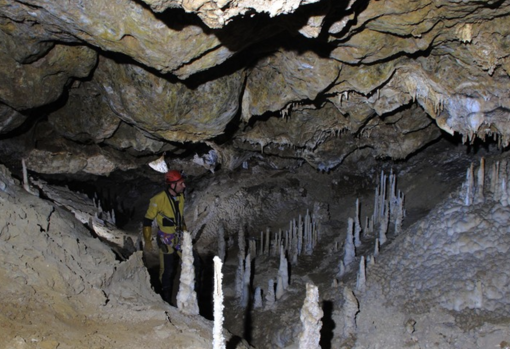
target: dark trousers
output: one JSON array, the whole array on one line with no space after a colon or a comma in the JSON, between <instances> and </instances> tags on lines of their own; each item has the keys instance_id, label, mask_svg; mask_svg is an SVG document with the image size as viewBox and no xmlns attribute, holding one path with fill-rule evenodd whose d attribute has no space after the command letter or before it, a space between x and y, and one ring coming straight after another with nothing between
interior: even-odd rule
<instances>
[{"instance_id":1,"label":"dark trousers","mask_svg":"<svg viewBox=\"0 0 510 349\"><path fill-rule=\"evenodd\" d=\"M169 303L172 303L172 299L174 282L178 268L178 263L180 262L180 258L176 252L169 254L165 254L160 251L160 280L162 288L161 295L164 300ZM193 249L195 276L195 291L199 294L201 290L202 267L202 261L196 249Z\"/></svg>"},{"instance_id":2,"label":"dark trousers","mask_svg":"<svg viewBox=\"0 0 510 349\"><path fill-rule=\"evenodd\" d=\"M171 303L172 296L173 292L173 286L178 264L179 259L176 253L165 254L160 251L160 278L162 289L162 298L167 302Z\"/></svg>"}]
</instances>

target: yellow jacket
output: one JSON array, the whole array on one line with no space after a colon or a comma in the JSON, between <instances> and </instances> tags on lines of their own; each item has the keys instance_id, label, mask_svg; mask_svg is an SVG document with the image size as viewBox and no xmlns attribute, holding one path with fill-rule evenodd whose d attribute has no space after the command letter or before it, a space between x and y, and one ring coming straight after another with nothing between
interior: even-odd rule
<instances>
[{"instance_id":1,"label":"yellow jacket","mask_svg":"<svg viewBox=\"0 0 510 349\"><path fill-rule=\"evenodd\" d=\"M146 219L152 220L156 219L160 231L167 234L175 234L179 227L182 232L186 229L183 216L184 206L184 195L180 194L172 199L175 205L169 200L170 195L166 190L157 194L153 197L150 200L149 206L145 215ZM167 245L169 254L174 252L173 246L181 245L177 234L176 233L171 245ZM180 215L180 223L178 220Z\"/></svg>"}]
</instances>

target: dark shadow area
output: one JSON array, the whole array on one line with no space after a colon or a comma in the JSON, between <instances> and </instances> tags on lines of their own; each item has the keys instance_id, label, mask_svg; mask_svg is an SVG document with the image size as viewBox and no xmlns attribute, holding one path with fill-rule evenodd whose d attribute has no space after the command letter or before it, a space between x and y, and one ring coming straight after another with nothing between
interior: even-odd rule
<instances>
[{"instance_id":1,"label":"dark shadow area","mask_svg":"<svg viewBox=\"0 0 510 349\"><path fill-rule=\"evenodd\" d=\"M333 311L333 301L324 300L322 303L322 309L324 313L322 320L322 327L320 333L320 340L319 344L322 349L332 349L333 331L336 327L332 317Z\"/></svg>"},{"instance_id":2,"label":"dark shadow area","mask_svg":"<svg viewBox=\"0 0 510 349\"><path fill-rule=\"evenodd\" d=\"M200 315L209 320L213 320L214 318L213 314L214 306L213 300L214 282L214 265L213 261L214 255L210 254L201 257L203 263L200 289L197 295L199 306L200 311Z\"/></svg>"}]
</instances>

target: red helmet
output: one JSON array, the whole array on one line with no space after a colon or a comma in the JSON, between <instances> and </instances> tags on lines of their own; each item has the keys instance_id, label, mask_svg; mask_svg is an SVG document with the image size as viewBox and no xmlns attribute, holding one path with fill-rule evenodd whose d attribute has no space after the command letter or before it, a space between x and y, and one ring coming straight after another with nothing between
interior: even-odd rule
<instances>
[{"instance_id":1,"label":"red helmet","mask_svg":"<svg viewBox=\"0 0 510 349\"><path fill-rule=\"evenodd\" d=\"M183 177L181 173L179 171L175 170L169 170L165 175L165 180L167 184L177 182L183 179Z\"/></svg>"}]
</instances>

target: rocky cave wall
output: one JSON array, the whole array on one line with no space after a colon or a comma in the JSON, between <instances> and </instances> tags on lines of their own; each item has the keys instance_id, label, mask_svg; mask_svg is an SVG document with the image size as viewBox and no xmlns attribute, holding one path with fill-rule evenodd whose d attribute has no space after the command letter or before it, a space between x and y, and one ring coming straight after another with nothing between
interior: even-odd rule
<instances>
[{"instance_id":1,"label":"rocky cave wall","mask_svg":"<svg viewBox=\"0 0 510 349\"><path fill-rule=\"evenodd\" d=\"M509 143L507 121L509 56L508 1L412 1L351 1L347 2L319 1L222 2L138 1L119 0L70 3L63 1L1 1L0 6L0 70L0 123L2 158L19 169L20 158L26 158L28 170L48 174L108 175L114 171L136 169L164 153L169 161L177 157L204 156L212 149L215 154L212 167L234 168L240 166L243 158L256 151L280 159L304 160L316 169L327 171L337 168L343 161L366 156L402 159L440 137L442 131L461 135L465 142L488 137L505 146ZM192 162L188 172L201 172Z\"/></svg>"}]
</instances>

